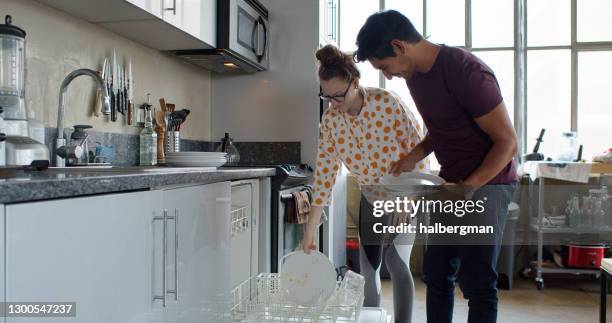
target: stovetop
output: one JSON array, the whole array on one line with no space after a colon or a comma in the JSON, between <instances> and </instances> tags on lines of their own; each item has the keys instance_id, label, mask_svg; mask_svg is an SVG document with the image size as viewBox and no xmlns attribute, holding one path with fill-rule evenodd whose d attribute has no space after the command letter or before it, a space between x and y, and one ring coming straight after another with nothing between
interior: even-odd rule
<instances>
[{"instance_id":1,"label":"stovetop","mask_svg":"<svg viewBox=\"0 0 612 323\"><path fill-rule=\"evenodd\" d=\"M266 164L240 164L233 167L271 167L277 169L277 174L272 180L273 189L290 187L308 184L312 180L314 173L313 169L308 164L272 164L274 165Z\"/></svg>"}]
</instances>

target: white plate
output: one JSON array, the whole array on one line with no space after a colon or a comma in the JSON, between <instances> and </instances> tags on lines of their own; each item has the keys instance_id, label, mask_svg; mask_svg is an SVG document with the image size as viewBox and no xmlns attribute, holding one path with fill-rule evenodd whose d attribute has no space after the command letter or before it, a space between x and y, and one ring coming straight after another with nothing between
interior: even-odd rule
<instances>
[{"instance_id":1,"label":"white plate","mask_svg":"<svg viewBox=\"0 0 612 323\"><path fill-rule=\"evenodd\" d=\"M183 151L179 152L168 152L167 155L174 156L196 156L215 157L224 157L228 154L227 153L221 152L188 152Z\"/></svg>"},{"instance_id":2,"label":"white plate","mask_svg":"<svg viewBox=\"0 0 612 323\"><path fill-rule=\"evenodd\" d=\"M309 255L300 250L289 254L282 259L280 275L281 288L284 296L287 301L301 305L316 305L321 303L327 301L337 286L336 279L337 276L333 265L325 255L317 251L312 251Z\"/></svg>"},{"instance_id":3,"label":"white plate","mask_svg":"<svg viewBox=\"0 0 612 323\"><path fill-rule=\"evenodd\" d=\"M184 159L227 159L226 157L222 156L190 156L172 155L167 155L165 156L169 158Z\"/></svg>"},{"instance_id":4,"label":"white plate","mask_svg":"<svg viewBox=\"0 0 612 323\"><path fill-rule=\"evenodd\" d=\"M225 161L216 162L206 161L189 161L169 160L167 158L166 163L171 166L186 167L218 167L223 165L227 162Z\"/></svg>"},{"instance_id":5,"label":"white plate","mask_svg":"<svg viewBox=\"0 0 612 323\"><path fill-rule=\"evenodd\" d=\"M441 185L445 183L444 179L438 176L426 173L406 172L407 173L402 173L397 177L392 174L388 174L380 178L379 183L383 185L400 186L424 186Z\"/></svg>"},{"instance_id":6,"label":"white plate","mask_svg":"<svg viewBox=\"0 0 612 323\"><path fill-rule=\"evenodd\" d=\"M187 160L202 161L225 161L228 159L224 158L212 157L211 158L205 157L182 157L170 156L166 156L166 159L179 160L183 160L183 161Z\"/></svg>"}]
</instances>

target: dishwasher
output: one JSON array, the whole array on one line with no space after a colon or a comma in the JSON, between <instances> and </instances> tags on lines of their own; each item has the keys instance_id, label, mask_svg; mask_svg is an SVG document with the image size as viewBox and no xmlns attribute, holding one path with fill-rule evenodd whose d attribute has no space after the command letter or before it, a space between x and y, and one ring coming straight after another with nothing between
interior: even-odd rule
<instances>
[{"instance_id":1,"label":"dishwasher","mask_svg":"<svg viewBox=\"0 0 612 323\"><path fill-rule=\"evenodd\" d=\"M350 304L334 302L335 297L342 289L341 281L337 282L336 291L327 303L317 306L306 306L290 304L283 300L280 285L280 273L262 273L262 268L260 249L267 247L261 236L269 237L265 229L266 223L260 215L262 202L259 192L264 193L258 179L232 181L231 196L232 205L231 218L231 278L233 289L231 293L231 322L258 323L274 322L331 323L349 322L360 323L388 323L392 322L391 316L382 308L372 308L362 307L363 301L363 296L355 300Z\"/></svg>"},{"instance_id":2,"label":"dishwasher","mask_svg":"<svg viewBox=\"0 0 612 323\"><path fill-rule=\"evenodd\" d=\"M260 181L256 179L245 180L233 181L231 185L231 236L230 240L231 248L231 267L230 272L231 282L231 286L236 287L242 282L259 273L259 251L260 247L259 243L260 201Z\"/></svg>"},{"instance_id":3,"label":"dishwasher","mask_svg":"<svg viewBox=\"0 0 612 323\"><path fill-rule=\"evenodd\" d=\"M341 283L338 281L338 286L326 303L315 306L297 305L284 300L280 284L280 274L274 273L262 273L243 282L232 291L232 303L231 314L233 322L250 323L294 322L309 323L391 323L393 318L381 307L376 308L362 307L363 296L352 302L340 301L342 293Z\"/></svg>"}]
</instances>

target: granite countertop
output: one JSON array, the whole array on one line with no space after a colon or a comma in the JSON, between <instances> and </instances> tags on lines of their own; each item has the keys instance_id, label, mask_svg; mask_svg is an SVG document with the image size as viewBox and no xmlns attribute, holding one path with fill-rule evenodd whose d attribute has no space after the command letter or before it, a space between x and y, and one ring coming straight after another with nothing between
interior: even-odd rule
<instances>
[{"instance_id":1,"label":"granite countertop","mask_svg":"<svg viewBox=\"0 0 612 323\"><path fill-rule=\"evenodd\" d=\"M224 181L251 178L275 176L276 170L272 168L235 167L207 168L137 167L115 167L104 169L62 168L39 171L21 171L10 177L0 177L0 204L41 200L116 192L157 188L166 186L190 184L206 184Z\"/></svg>"}]
</instances>

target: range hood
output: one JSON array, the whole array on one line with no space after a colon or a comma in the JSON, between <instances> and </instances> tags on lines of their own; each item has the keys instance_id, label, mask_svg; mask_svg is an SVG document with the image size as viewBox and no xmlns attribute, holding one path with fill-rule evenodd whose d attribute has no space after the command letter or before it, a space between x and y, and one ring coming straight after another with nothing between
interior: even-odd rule
<instances>
[{"instance_id":1,"label":"range hood","mask_svg":"<svg viewBox=\"0 0 612 323\"><path fill-rule=\"evenodd\" d=\"M253 63L226 49L202 49L200 50L187 50L173 51L176 56L193 64L218 73L234 73L238 74L245 73L252 73L266 69Z\"/></svg>"}]
</instances>

